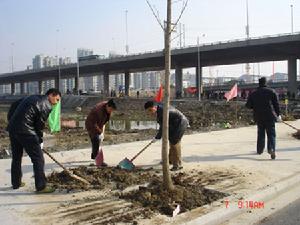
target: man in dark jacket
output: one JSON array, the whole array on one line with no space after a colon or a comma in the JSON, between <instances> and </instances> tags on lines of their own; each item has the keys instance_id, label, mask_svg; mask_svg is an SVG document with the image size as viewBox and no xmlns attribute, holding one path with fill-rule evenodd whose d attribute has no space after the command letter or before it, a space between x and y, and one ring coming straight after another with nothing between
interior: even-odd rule
<instances>
[{"instance_id":1,"label":"man in dark jacket","mask_svg":"<svg viewBox=\"0 0 300 225\"><path fill-rule=\"evenodd\" d=\"M249 95L246 105L247 108L253 109L254 120L257 124L258 133L257 140L257 154L262 154L265 146L265 133L267 133L268 139L267 144L268 153L271 155L271 159L275 159L276 155L275 154L275 143L276 145L275 137L276 139L275 122L281 120L279 105L277 96L274 90L266 87L266 79L267 78L263 77L259 79L259 86L256 91L255 91Z\"/></svg>"},{"instance_id":2,"label":"man in dark jacket","mask_svg":"<svg viewBox=\"0 0 300 225\"><path fill-rule=\"evenodd\" d=\"M104 139L105 125L109 120L112 112L116 109L116 105L112 98L111 100L108 101L104 101L99 103L94 107L92 109L88 115L86 121L85 120L85 125L91 140L92 146L92 148L91 159L95 159L98 153L100 144L103 140ZM106 166L106 162L105 164L104 162L102 166Z\"/></svg>"},{"instance_id":3,"label":"man in dark jacket","mask_svg":"<svg viewBox=\"0 0 300 225\"><path fill-rule=\"evenodd\" d=\"M47 91L46 95L34 95L27 97L20 101L18 105L13 104L9 112L8 119L9 121L8 128L12 152L11 179L13 190L25 185L21 180L22 178L21 164L23 152L23 147L31 159L33 166L35 181L35 186L38 193L49 193L56 190L46 185L46 178L44 172L44 159L41 147L43 142L43 134L42 130L44 129L45 123L52 109L53 105L57 104L61 97L61 93L56 89L52 88Z\"/></svg>"},{"instance_id":4,"label":"man in dark jacket","mask_svg":"<svg viewBox=\"0 0 300 225\"><path fill-rule=\"evenodd\" d=\"M175 171L182 169L181 152L181 140L186 129L189 125L188 120L183 113L173 107L170 107L169 112L169 142L170 146L169 153L169 161L173 166L170 170ZM149 101L145 103L144 107L151 115L156 116L157 122L159 125L159 130L154 139L153 138L153 143L156 140L161 139L162 135L163 113L163 109L162 105L154 105L154 101Z\"/></svg>"}]
</instances>

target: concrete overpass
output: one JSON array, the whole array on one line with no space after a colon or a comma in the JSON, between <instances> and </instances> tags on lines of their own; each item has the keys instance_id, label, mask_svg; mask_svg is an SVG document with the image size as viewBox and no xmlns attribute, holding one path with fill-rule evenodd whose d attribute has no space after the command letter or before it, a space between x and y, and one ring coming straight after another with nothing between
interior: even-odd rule
<instances>
[{"instance_id":1,"label":"concrete overpass","mask_svg":"<svg viewBox=\"0 0 300 225\"><path fill-rule=\"evenodd\" d=\"M219 42L198 46L194 46L172 50L172 68L175 69L175 76L176 92L182 93L182 70L186 68L196 67L196 84L198 91L202 89L202 67L218 65L226 65L242 63L249 63L271 61L287 60L288 68L288 90L292 93L297 94L297 61L300 57L300 33L289 34L273 36L269 36L224 42ZM125 73L125 95L129 94L130 73L134 72L164 70L164 53L162 49L161 51L137 54L106 59L86 61L81 61L79 64L80 77L99 75L100 74L104 76L104 90L107 95L109 94L109 74ZM79 83L77 75L77 64L64 65L64 66L39 69L40 70L29 70L11 73L0 74L0 84L11 84L12 95L15 93L15 84L20 82L21 88L21 93L24 93L24 83L31 81L39 81L39 92L42 92L42 81L49 80L55 80L55 86L59 87L60 79L71 78L75 78L75 88L78 89Z\"/></svg>"}]
</instances>

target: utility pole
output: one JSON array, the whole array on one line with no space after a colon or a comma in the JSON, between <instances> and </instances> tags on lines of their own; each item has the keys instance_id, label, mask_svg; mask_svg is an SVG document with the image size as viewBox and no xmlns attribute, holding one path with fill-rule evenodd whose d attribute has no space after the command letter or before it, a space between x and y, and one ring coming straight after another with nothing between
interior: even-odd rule
<instances>
[{"instance_id":1,"label":"utility pole","mask_svg":"<svg viewBox=\"0 0 300 225\"><path fill-rule=\"evenodd\" d=\"M183 47L185 47L185 39L186 41L185 36L185 24L183 24Z\"/></svg>"},{"instance_id":2,"label":"utility pole","mask_svg":"<svg viewBox=\"0 0 300 225\"><path fill-rule=\"evenodd\" d=\"M79 90L79 74L80 76L79 72L80 74L79 67L79 58L77 55L77 75L75 80L75 84L78 97L80 95Z\"/></svg>"},{"instance_id":3,"label":"utility pole","mask_svg":"<svg viewBox=\"0 0 300 225\"><path fill-rule=\"evenodd\" d=\"M198 87L197 96L198 94L198 101L201 101L201 94L202 86L201 82L202 82L200 78L201 74L200 76L200 68L201 70L200 63L200 45L199 47L200 43L199 36L197 38L197 60L198 58L197 62L198 60L197 65L197 75L196 73L197 79L195 80L199 83L195 85Z\"/></svg>"},{"instance_id":4,"label":"utility pole","mask_svg":"<svg viewBox=\"0 0 300 225\"><path fill-rule=\"evenodd\" d=\"M163 183L165 188L169 191L174 189L174 186L172 182L170 173L169 168L169 161L168 157L169 139L169 118L170 84L170 80L171 58L171 51L170 47L171 37L171 14L172 0L167 0L167 20L165 23L164 33L165 47L164 49L165 53L165 75L164 96L163 103L164 107L163 112L163 122L162 145L162 149L163 171Z\"/></svg>"},{"instance_id":5,"label":"utility pole","mask_svg":"<svg viewBox=\"0 0 300 225\"><path fill-rule=\"evenodd\" d=\"M183 24L179 23L179 34L180 34L179 38L180 48L182 48L182 25Z\"/></svg>"},{"instance_id":6,"label":"utility pole","mask_svg":"<svg viewBox=\"0 0 300 225\"><path fill-rule=\"evenodd\" d=\"M60 83L61 77L60 64L59 60L58 47L58 39L59 29L56 29L56 35L57 33L56 38L56 55L57 59L58 71L58 90L60 90L60 85L61 87Z\"/></svg>"},{"instance_id":7,"label":"utility pole","mask_svg":"<svg viewBox=\"0 0 300 225\"><path fill-rule=\"evenodd\" d=\"M291 34L293 34L293 4L290 5L291 9Z\"/></svg>"},{"instance_id":8,"label":"utility pole","mask_svg":"<svg viewBox=\"0 0 300 225\"><path fill-rule=\"evenodd\" d=\"M126 36L126 44L125 48L127 56L129 54L129 50L128 39L128 19L127 21L128 10L125 10L125 22Z\"/></svg>"},{"instance_id":9,"label":"utility pole","mask_svg":"<svg viewBox=\"0 0 300 225\"><path fill-rule=\"evenodd\" d=\"M14 72L14 42L12 42L11 45L11 72Z\"/></svg>"},{"instance_id":10,"label":"utility pole","mask_svg":"<svg viewBox=\"0 0 300 225\"><path fill-rule=\"evenodd\" d=\"M246 24L247 22L246 27L246 37L248 41L249 38L249 22L248 7L248 0L246 0ZM250 73L250 67L249 63L246 63L245 68L246 74L249 75Z\"/></svg>"}]
</instances>

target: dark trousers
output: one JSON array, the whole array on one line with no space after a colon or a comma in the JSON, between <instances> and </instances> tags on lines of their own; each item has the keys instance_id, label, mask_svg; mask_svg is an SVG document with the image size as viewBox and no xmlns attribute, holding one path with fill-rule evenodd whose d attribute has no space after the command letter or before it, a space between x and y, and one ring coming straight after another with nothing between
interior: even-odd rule
<instances>
[{"instance_id":1,"label":"dark trousers","mask_svg":"<svg viewBox=\"0 0 300 225\"><path fill-rule=\"evenodd\" d=\"M267 135L267 147L268 151L275 151L276 139L275 122L273 121L269 121L265 122L258 122L257 125L257 132L258 130L257 137L257 153L260 154L264 151L265 145L265 132Z\"/></svg>"},{"instance_id":2,"label":"dark trousers","mask_svg":"<svg viewBox=\"0 0 300 225\"><path fill-rule=\"evenodd\" d=\"M95 159L99 151L100 141L99 136L97 135L93 137L90 137L90 138L92 145L92 150L91 159Z\"/></svg>"},{"instance_id":3,"label":"dark trousers","mask_svg":"<svg viewBox=\"0 0 300 225\"><path fill-rule=\"evenodd\" d=\"M38 191L43 189L46 185L46 179L44 171L44 163L45 165L43 154L40 145L38 137L33 135L26 135L10 134L10 139L12 152L11 175L11 181L13 188L17 188L21 185L22 173L21 167L23 152L23 147L30 158L33 164L34 175L35 179L35 186Z\"/></svg>"}]
</instances>

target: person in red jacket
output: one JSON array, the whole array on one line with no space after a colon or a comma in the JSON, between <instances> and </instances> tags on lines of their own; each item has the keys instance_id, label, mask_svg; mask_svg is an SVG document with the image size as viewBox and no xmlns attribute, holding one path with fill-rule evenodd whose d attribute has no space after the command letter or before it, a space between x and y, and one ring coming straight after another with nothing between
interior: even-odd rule
<instances>
[{"instance_id":1,"label":"person in red jacket","mask_svg":"<svg viewBox=\"0 0 300 225\"><path fill-rule=\"evenodd\" d=\"M109 120L112 113L117 108L115 103L112 98L111 100L101 102L94 106L88 115L85 124L87 130L92 144L92 148L91 159L95 159L98 153L99 149L100 143L103 142L105 129L105 125ZM107 164L103 163L103 167Z\"/></svg>"}]
</instances>

